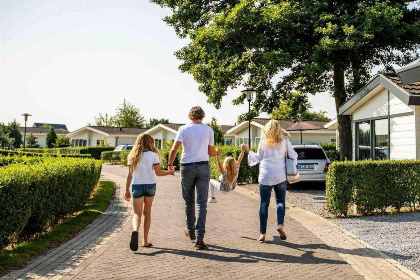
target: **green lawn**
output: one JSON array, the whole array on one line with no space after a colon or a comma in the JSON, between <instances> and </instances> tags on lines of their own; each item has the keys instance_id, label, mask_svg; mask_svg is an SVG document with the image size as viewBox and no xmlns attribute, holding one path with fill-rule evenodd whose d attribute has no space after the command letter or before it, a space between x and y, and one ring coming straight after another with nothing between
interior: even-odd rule
<instances>
[{"instance_id":1,"label":"green lawn","mask_svg":"<svg viewBox=\"0 0 420 280\"><path fill-rule=\"evenodd\" d=\"M8 271L18 269L24 267L26 264L37 256L47 251L64 243L73 237L79 232L96 219L109 205L114 193L114 183L110 181L100 181L98 185L95 189L90 199L83 209L56 226L50 231L29 241L21 243L16 246L13 249L0 253L0 276L5 275Z\"/></svg>"}]
</instances>

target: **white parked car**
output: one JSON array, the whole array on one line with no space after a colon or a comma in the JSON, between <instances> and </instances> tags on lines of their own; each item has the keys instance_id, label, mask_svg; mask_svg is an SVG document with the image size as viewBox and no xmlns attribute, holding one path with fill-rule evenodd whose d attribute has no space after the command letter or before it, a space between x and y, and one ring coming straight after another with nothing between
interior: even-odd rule
<instances>
[{"instance_id":1,"label":"white parked car","mask_svg":"<svg viewBox=\"0 0 420 280\"><path fill-rule=\"evenodd\" d=\"M120 151L131 150L133 147L133 145L119 145L113 150L116 151Z\"/></svg>"},{"instance_id":2,"label":"white parked car","mask_svg":"<svg viewBox=\"0 0 420 280\"><path fill-rule=\"evenodd\" d=\"M301 182L308 182L312 181L317 182L325 182L328 168L331 163L322 147L319 145L294 145L293 147L298 155L297 164L297 168L300 174L301 178Z\"/></svg>"}]
</instances>

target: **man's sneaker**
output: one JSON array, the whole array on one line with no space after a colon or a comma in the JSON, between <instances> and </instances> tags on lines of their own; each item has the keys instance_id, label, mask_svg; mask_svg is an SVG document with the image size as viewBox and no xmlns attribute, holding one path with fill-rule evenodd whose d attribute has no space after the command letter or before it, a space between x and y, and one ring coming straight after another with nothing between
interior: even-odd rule
<instances>
[{"instance_id":1,"label":"man's sneaker","mask_svg":"<svg viewBox=\"0 0 420 280\"><path fill-rule=\"evenodd\" d=\"M198 249L196 250L207 249L208 247L205 242L201 240L199 242L198 239L195 243L194 247Z\"/></svg>"},{"instance_id":2,"label":"man's sneaker","mask_svg":"<svg viewBox=\"0 0 420 280\"><path fill-rule=\"evenodd\" d=\"M217 203L216 198L212 197L208 199L208 202L211 203L216 203L216 201Z\"/></svg>"},{"instance_id":3,"label":"man's sneaker","mask_svg":"<svg viewBox=\"0 0 420 280\"><path fill-rule=\"evenodd\" d=\"M137 231L133 231L131 237L130 245L130 249L133 251L137 251L138 249L138 233Z\"/></svg>"},{"instance_id":4,"label":"man's sneaker","mask_svg":"<svg viewBox=\"0 0 420 280\"><path fill-rule=\"evenodd\" d=\"M195 234L189 232L187 228L186 229L185 227L184 232L189 239L193 242L197 239L196 238Z\"/></svg>"}]
</instances>

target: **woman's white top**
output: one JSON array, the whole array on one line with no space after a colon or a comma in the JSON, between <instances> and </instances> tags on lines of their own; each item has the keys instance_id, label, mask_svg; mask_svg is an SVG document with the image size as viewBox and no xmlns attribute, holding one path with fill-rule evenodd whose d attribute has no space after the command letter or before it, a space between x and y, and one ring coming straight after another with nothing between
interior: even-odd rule
<instances>
[{"instance_id":1,"label":"woman's white top","mask_svg":"<svg viewBox=\"0 0 420 280\"><path fill-rule=\"evenodd\" d=\"M248 165L253 166L260 163L259 170L260 168L258 182L263 185L273 186L283 182L287 180L286 173L286 162L285 158L286 154L286 147L287 145L288 158L294 159L295 164L297 163L297 159L298 155L293 148L289 140L285 139L280 143L274 144L270 147L266 141L261 141L259 145L257 153L250 151L248 155Z\"/></svg>"},{"instance_id":2,"label":"woman's white top","mask_svg":"<svg viewBox=\"0 0 420 280\"><path fill-rule=\"evenodd\" d=\"M145 151L147 152L144 152L139 163L138 163L136 167L133 171L132 178L132 184L154 184L156 183L155 179L154 170L154 165L158 165L160 162L158 154L154 152L150 151ZM129 160L128 165L131 165L131 162Z\"/></svg>"}]
</instances>

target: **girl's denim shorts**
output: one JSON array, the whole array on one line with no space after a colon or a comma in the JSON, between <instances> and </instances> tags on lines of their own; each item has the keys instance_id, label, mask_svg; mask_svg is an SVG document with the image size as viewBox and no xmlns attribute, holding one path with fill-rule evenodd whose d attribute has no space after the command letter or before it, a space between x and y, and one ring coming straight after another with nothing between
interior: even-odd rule
<instances>
[{"instance_id":1,"label":"girl's denim shorts","mask_svg":"<svg viewBox=\"0 0 420 280\"><path fill-rule=\"evenodd\" d=\"M150 197L154 197L155 195L156 188L156 184L132 184L132 196L134 199L144 197L142 196Z\"/></svg>"}]
</instances>

